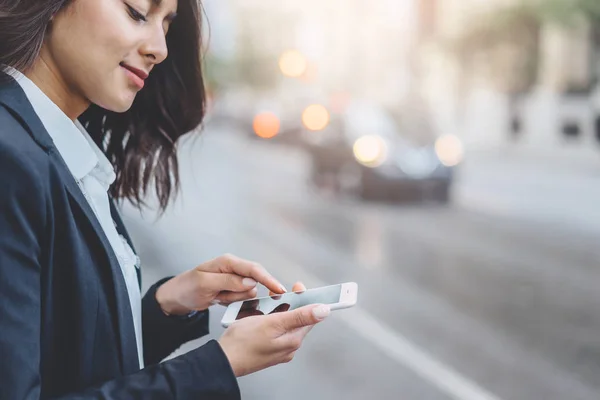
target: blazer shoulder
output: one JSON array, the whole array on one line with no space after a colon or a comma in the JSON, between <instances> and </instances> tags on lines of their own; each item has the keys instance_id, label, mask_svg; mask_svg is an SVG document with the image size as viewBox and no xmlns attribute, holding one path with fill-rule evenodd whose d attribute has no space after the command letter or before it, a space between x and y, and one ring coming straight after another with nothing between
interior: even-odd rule
<instances>
[{"instance_id":1,"label":"blazer shoulder","mask_svg":"<svg viewBox=\"0 0 600 400\"><path fill-rule=\"evenodd\" d=\"M48 154L43 148L38 145L27 130L23 126L20 121L0 103L0 171L1 180L12 179L34 179L42 186L48 182L48 176L50 164Z\"/></svg>"}]
</instances>

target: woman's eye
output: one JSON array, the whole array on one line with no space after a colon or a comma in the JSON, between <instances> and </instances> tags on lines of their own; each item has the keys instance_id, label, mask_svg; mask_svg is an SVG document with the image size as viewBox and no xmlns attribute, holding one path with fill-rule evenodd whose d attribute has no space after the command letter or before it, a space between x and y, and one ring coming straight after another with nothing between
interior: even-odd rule
<instances>
[{"instance_id":1,"label":"woman's eye","mask_svg":"<svg viewBox=\"0 0 600 400\"><path fill-rule=\"evenodd\" d=\"M142 21L146 21L146 17L142 14L136 10L132 7L126 4L127 7L131 18L136 21L138 22Z\"/></svg>"}]
</instances>

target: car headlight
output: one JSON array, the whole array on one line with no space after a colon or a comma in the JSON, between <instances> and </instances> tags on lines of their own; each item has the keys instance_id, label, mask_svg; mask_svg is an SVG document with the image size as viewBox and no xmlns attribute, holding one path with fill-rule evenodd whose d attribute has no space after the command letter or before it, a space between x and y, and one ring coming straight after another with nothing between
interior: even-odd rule
<instances>
[{"instance_id":1,"label":"car headlight","mask_svg":"<svg viewBox=\"0 0 600 400\"><path fill-rule=\"evenodd\" d=\"M388 156L388 145L382 137L377 135L367 135L361 137L354 142L353 149L354 156L358 162L368 167L374 168L379 166L385 162Z\"/></svg>"},{"instance_id":2,"label":"car headlight","mask_svg":"<svg viewBox=\"0 0 600 400\"><path fill-rule=\"evenodd\" d=\"M437 156L442 164L447 167L452 167L456 166L462 162L464 158L464 149L462 143L459 138L454 135L445 135L438 138L435 143L435 151Z\"/></svg>"}]
</instances>

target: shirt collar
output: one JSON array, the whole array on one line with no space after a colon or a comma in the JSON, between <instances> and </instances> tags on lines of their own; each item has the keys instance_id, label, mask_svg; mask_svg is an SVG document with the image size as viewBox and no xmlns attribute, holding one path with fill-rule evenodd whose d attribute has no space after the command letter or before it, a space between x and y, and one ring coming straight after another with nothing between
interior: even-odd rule
<instances>
[{"instance_id":1,"label":"shirt collar","mask_svg":"<svg viewBox=\"0 0 600 400\"><path fill-rule=\"evenodd\" d=\"M89 144L89 146L95 154L97 162L95 168L90 173L105 186L107 191L116 178L116 174L112 165L106 156L96 144L83 126L79 121L75 121L75 125Z\"/></svg>"},{"instance_id":2,"label":"shirt collar","mask_svg":"<svg viewBox=\"0 0 600 400\"><path fill-rule=\"evenodd\" d=\"M18 83L24 91L26 96L51 138L74 178L79 181L91 172L99 163L99 153L104 157L105 161L109 163L105 156L100 151L96 152L91 145L97 148L83 127L78 121L74 122L27 77L15 69L9 67L8 72Z\"/></svg>"}]
</instances>

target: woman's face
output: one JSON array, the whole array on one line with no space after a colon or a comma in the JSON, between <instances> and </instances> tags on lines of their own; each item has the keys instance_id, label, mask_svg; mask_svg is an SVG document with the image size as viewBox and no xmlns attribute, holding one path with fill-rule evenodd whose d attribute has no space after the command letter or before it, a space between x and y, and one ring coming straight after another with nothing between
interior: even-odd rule
<instances>
[{"instance_id":1,"label":"woman's face","mask_svg":"<svg viewBox=\"0 0 600 400\"><path fill-rule=\"evenodd\" d=\"M55 16L41 52L41 57L60 81L66 85L68 92L111 111L120 112L127 111L131 106L137 93L143 88L144 80L154 67L166 59L168 52L165 37L177 10L177 0L73 0L71 4Z\"/></svg>"}]
</instances>

